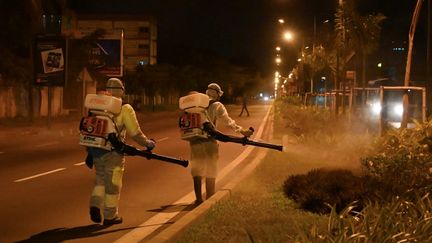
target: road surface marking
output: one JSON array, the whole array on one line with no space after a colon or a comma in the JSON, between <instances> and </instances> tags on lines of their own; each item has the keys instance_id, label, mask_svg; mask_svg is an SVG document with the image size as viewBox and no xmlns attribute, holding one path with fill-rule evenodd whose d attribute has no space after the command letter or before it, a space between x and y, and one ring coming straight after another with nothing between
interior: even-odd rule
<instances>
[{"instance_id":1,"label":"road surface marking","mask_svg":"<svg viewBox=\"0 0 432 243\"><path fill-rule=\"evenodd\" d=\"M156 142L160 142L163 141L168 140L168 137L166 137L156 140Z\"/></svg>"},{"instance_id":2,"label":"road surface marking","mask_svg":"<svg viewBox=\"0 0 432 243\"><path fill-rule=\"evenodd\" d=\"M67 169L65 168L60 168L58 169L57 169L50 171L42 173L32 176L20 179L15 180L14 182L20 182L28 180L42 176L54 173L60 171Z\"/></svg>"},{"instance_id":3,"label":"road surface marking","mask_svg":"<svg viewBox=\"0 0 432 243\"><path fill-rule=\"evenodd\" d=\"M35 145L35 147L41 147L53 145L58 144L60 143L57 141L54 142L52 142L43 144Z\"/></svg>"},{"instance_id":4,"label":"road surface marking","mask_svg":"<svg viewBox=\"0 0 432 243\"><path fill-rule=\"evenodd\" d=\"M5 152L1 152L0 150L0 154L3 154Z\"/></svg>"},{"instance_id":5,"label":"road surface marking","mask_svg":"<svg viewBox=\"0 0 432 243\"><path fill-rule=\"evenodd\" d=\"M183 210L179 210L176 212L164 212L158 213L141 224L136 228L115 241L115 243L124 243L139 242L162 226L167 224L170 220ZM236 158L225 167L223 169L219 174L216 180L216 182L221 180L235 167L243 161L256 147L249 146ZM193 190L180 199L173 203L173 205L183 205L186 207L193 203L196 197ZM262 135L264 127L267 122L271 109L269 109L261 124L257 133L255 137L259 139ZM205 190L203 187L203 194Z\"/></svg>"},{"instance_id":6,"label":"road surface marking","mask_svg":"<svg viewBox=\"0 0 432 243\"><path fill-rule=\"evenodd\" d=\"M74 166L80 166L85 164L85 162L82 162L74 164Z\"/></svg>"}]
</instances>

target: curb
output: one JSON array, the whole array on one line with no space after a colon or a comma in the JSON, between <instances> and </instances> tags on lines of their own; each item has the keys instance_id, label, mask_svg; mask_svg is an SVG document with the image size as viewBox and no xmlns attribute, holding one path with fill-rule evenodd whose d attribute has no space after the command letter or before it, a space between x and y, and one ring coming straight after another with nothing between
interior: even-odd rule
<instances>
[{"instance_id":1,"label":"curb","mask_svg":"<svg viewBox=\"0 0 432 243\"><path fill-rule=\"evenodd\" d=\"M237 185L240 182L253 172L256 168L262 161L266 155L268 151L264 149L260 149L256 158L252 160L233 181L229 182L226 186L222 188L209 199L205 201L200 205L187 214L182 217L166 229L148 241L145 242L153 243L166 242L172 241L180 237L191 224L196 223L203 219L206 214L211 208L212 206L221 201L228 199L231 195L233 190Z\"/></svg>"}]
</instances>

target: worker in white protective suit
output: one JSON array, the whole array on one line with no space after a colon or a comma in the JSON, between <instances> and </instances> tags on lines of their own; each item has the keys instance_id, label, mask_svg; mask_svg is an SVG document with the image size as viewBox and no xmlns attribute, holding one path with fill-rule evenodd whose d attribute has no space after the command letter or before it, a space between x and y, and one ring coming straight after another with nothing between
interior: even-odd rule
<instances>
[{"instance_id":1,"label":"worker in white protective suit","mask_svg":"<svg viewBox=\"0 0 432 243\"><path fill-rule=\"evenodd\" d=\"M219 154L218 143L214 138L203 138L190 141L191 149L191 172L193 179L194 188L196 199L195 204L198 205L203 202L202 195L202 181L205 177L206 195L207 200L215 193L215 185L217 173L217 163ZM206 92L210 99L210 104L207 110L210 121L215 125L224 125L229 127L234 131L248 137L252 135L252 131L248 129L244 129L240 126L232 119L230 117L224 105L219 101L223 93L220 86L214 82L208 85Z\"/></svg>"},{"instance_id":2,"label":"worker in white protective suit","mask_svg":"<svg viewBox=\"0 0 432 243\"><path fill-rule=\"evenodd\" d=\"M110 225L122 223L122 217L119 216L118 212L120 192L122 187L122 179L124 171L125 161L124 155L114 150L110 151L98 148L88 147L88 155L92 158L96 173L96 178L95 185L90 198L90 216L92 221L96 223L101 223L103 218L103 225ZM124 141L126 133L135 141L140 145L152 150L155 146L155 142L145 136L141 130L134 110L130 104L123 104L120 113L114 117L115 124L119 133L118 138ZM124 86L121 80L117 78L110 78L106 84L106 91L115 97L120 98L124 95Z\"/></svg>"}]
</instances>

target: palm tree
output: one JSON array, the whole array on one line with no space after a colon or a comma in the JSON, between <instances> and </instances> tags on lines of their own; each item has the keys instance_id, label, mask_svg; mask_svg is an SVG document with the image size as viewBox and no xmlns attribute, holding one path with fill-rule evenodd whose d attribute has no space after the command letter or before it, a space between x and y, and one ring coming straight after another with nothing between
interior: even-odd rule
<instances>
[{"instance_id":1,"label":"palm tree","mask_svg":"<svg viewBox=\"0 0 432 243\"><path fill-rule=\"evenodd\" d=\"M353 1L347 1L341 5L336 14L336 18L335 20L336 24L335 28L337 33L336 42L337 47L341 50L341 54L346 57L350 55L350 53L354 53L358 54L357 56L361 58L361 72L362 88L365 88L366 84L366 66L367 56L374 52L378 46L381 30L381 24L387 18L381 14L371 14L364 16L360 15L356 9ZM342 58L342 67L348 60ZM362 103L364 103L364 96L362 96Z\"/></svg>"}]
</instances>

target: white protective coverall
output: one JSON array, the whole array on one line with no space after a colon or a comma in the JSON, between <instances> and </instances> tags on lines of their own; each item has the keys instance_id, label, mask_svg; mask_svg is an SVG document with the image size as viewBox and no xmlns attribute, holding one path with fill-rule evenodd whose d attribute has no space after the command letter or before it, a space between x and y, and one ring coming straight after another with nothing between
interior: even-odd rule
<instances>
[{"instance_id":1,"label":"white protective coverall","mask_svg":"<svg viewBox=\"0 0 432 243\"><path fill-rule=\"evenodd\" d=\"M207 139L200 139L194 140L190 142L191 148L191 172L192 176L199 176L209 178L216 178L217 174L217 164L219 151L218 150L218 144L216 140L212 138ZM227 111L224 105L220 101L216 101L210 105L207 111L210 120L214 125L230 127L233 131L238 132L242 131L242 127L236 124L236 122L229 116Z\"/></svg>"},{"instance_id":2,"label":"white protective coverall","mask_svg":"<svg viewBox=\"0 0 432 243\"><path fill-rule=\"evenodd\" d=\"M215 182L218 170L217 165L219 154L219 147L217 141L213 138L203 139L197 139L190 142L191 150L191 158L190 162L191 166L191 172L194 184L194 190L196 198L195 204L198 205L203 201L202 199L201 188L202 178L205 177L207 198L211 197L215 192ZM218 101L223 93L219 85L215 83L208 84L208 87L206 93L210 99L210 104L207 110L208 117L214 125L221 125L229 127L234 131L242 134L246 136L252 135L252 131L248 129L244 129L240 126L232 119L230 117L224 105Z\"/></svg>"},{"instance_id":3,"label":"white protective coverall","mask_svg":"<svg viewBox=\"0 0 432 243\"><path fill-rule=\"evenodd\" d=\"M95 185L90 198L90 213L91 219L95 222L101 222L101 215L99 215L103 208L104 223L108 220L118 219L120 224L121 220L118 215L118 210L120 194L122 186L122 179L124 171L125 160L124 155L119 153L116 151L109 151L97 148L88 148L88 152L93 158L93 162L96 173ZM154 148L155 144L154 142L146 137L141 130L134 110L132 106L128 104L123 104L120 112L114 119L115 123L119 132L119 139L125 140L126 133L133 138L133 140L142 146L149 148ZM115 95L117 93L113 92L111 93L121 99L122 93ZM112 85L108 81L107 86ZM96 207L100 212L95 211Z\"/></svg>"}]
</instances>

